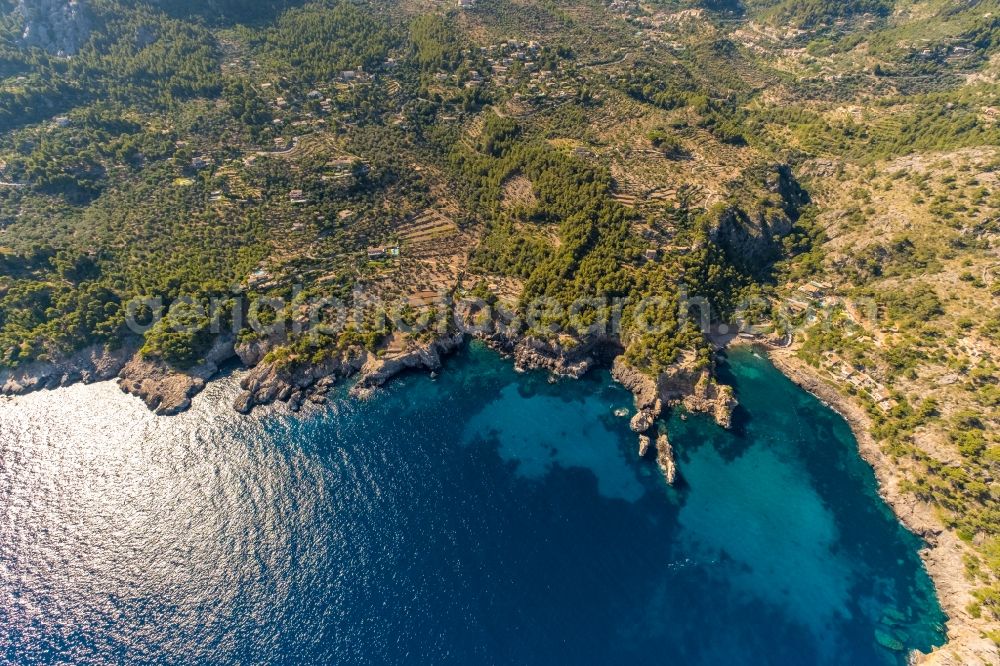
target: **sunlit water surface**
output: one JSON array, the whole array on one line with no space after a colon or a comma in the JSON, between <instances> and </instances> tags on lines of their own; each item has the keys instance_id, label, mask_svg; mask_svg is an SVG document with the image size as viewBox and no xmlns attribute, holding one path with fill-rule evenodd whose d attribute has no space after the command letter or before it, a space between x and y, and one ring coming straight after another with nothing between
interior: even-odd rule
<instances>
[{"instance_id":1,"label":"sunlit water surface","mask_svg":"<svg viewBox=\"0 0 1000 666\"><path fill-rule=\"evenodd\" d=\"M850 431L840 418L750 353L736 353L724 368L742 403L733 432L723 432L703 417L674 415L668 425L682 475L676 488L667 488L654 463L637 458L635 437L615 410L631 406L631 397L604 372L551 386L541 374L517 375L506 362L475 346L451 359L439 380L410 374L365 403L336 394L330 405L294 417L276 408L243 418L230 409L236 389L233 379L214 382L181 417L157 418L110 383L56 390L0 403L0 661L16 663L445 663L902 664L907 650L940 644L942 615L918 557L919 541L903 530L877 496L873 473L858 457Z\"/></svg>"}]
</instances>

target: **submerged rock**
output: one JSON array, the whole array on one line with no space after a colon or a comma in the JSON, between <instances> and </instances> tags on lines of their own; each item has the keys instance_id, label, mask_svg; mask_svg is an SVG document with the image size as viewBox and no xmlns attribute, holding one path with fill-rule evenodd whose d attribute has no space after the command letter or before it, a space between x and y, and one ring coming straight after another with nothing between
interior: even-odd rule
<instances>
[{"instance_id":1,"label":"submerged rock","mask_svg":"<svg viewBox=\"0 0 1000 666\"><path fill-rule=\"evenodd\" d=\"M881 623L891 627L897 626L906 622L906 616L896 608L890 607L886 607L883 611L880 620Z\"/></svg>"},{"instance_id":2,"label":"submerged rock","mask_svg":"<svg viewBox=\"0 0 1000 666\"><path fill-rule=\"evenodd\" d=\"M888 649L895 651L901 651L905 649L905 645L889 630L879 628L875 630L875 639L879 644Z\"/></svg>"}]
</instances>

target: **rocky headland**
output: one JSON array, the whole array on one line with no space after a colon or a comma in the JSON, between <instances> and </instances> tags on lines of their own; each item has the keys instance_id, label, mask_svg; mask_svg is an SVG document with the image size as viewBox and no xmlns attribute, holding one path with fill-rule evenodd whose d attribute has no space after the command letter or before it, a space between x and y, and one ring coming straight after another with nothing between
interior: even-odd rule
<instances>
[{"instance_id":1,"label":"rocky headland","mask_svg":"<svg viewBox=\"0 0 1000 666\"><path fill-rule=\"evenodd\" d=\"M691 356L684 357L667 371L655 378L629 365L623 356L618 356L613 362L611 371L613 378L633 393L636 411L630 422L630 428L639 435L639 455L644 457L650 446L650 433L665 407L682 406L689 411L708 414L723 428L731 428L733 410L737 406L732 387L717 383L710 368L699 368ZM657 460L669 483L673 483L677 472L672 450L665 433L659 433L656 440Z\"/></svg>"},{"instance_id":2,"label":"rocky headland","mask_svg":"<svg viewBox=\"0 0 1000 666\"><path fill-rule=\"evenodd\" d=\"M120 371L118 381L121 390L141 398L148 408L159 415L175 415L189 408L193 397L203 390L207 382L218 373L221 365L232 358L234 354L233 337L223 336L216 340L202 362L184 371L179 371L159 360L137 353L132 356Z\"/></svg>"}]
</instances>

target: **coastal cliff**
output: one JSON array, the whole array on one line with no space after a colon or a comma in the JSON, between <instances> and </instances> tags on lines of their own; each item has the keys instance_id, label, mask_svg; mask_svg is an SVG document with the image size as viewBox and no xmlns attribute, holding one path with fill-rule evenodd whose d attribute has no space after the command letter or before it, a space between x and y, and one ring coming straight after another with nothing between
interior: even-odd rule
<instances>
[{"instance_id":1,"label":"coastal cliff","mask_svg":"<svg viewBox=\"0 0 1000 666\"><path fill-rule=\"evenodd\" d=\"M267 361L267 343L255 342L238 346L235 351L243 363L249 370L240 380L240 386L243 391L234 404L234 409L245 414L251 412L255 406L270 404L277 401L287 402L293 411L298 410L307 398L319 404L325 401L325 394L338 378L353 375L363 364L366 358L362 349L351 348L341 355L329 357L317 363L302 364L286 361Z\"/></svg>"},{"instance_id":2,"label":"coastal cliff","mask_svg":"<svg viewBox=\"0 0 1000 666\"><path fill-rule=\"evenodd\" d=\"M92 345L59 360L36 362L13 369L0 370L0 395L21 395L44 389L52 389L77 383L90 383L109 380L117 377L138 348L138 340L129 340L118 349L109 349L102 345Z\"/></svg>"},{"instance_id":3,"label":"coastal cliff","mask_svg":"<svg viewBox=\"0 0 1000 666\"><path fill-rule=\"evenodd\" d=\"M140 353L135 353L120 371L118 383L122 391L140 397L149 409L160 415L175 415L189 408L193 397L203 390L207 382L219 372L219 366L234 356L233 337L223 336L216 340L202 362L187 370L180 371L155 358L148 357Z\"/></svg>"},{"instance_id":4,"label":"coastal cliff","mask_svg":"<svg viewBox=\"0 0 1000 666\"><path fill-rule=\"evenodd\" d=\"M656 378L648 375L628 364L624 357L618 356L612 366L612 377L633 393L639 419L638 425L649 424L640 429L632 428L638 432L644 432L661 413L665 406L684 406L688 411L709 414L723 429L731 427L732 413L737 404L731 387L720 384L716 381L710 369L696 367L691 358L683 359Z\"/></svg>"},{"instance_id":5,"label":"coastal cliff","mask_svg":"<svg viewBox=\"0 0 1000 666\"><path fill-rule=\"evenodd\" d=\"M632 392L637 411L630 421L630 428L640 436L640 456L644 455L649 446L648 433L662 413L665 406L682 406L689 411L708 414L723 428L731 428L732 414L737 404L731 387L717 383L710 370L697 368L691 359L685 359L657 377L651 376L629 365L623 356L618 356L614 361L611 372L614 379ZM672 450L665 434L661 433L657 439L657 458L669 483L673 483L676 471Z\"/></svg>"},{"instance_id":6,"label":"coastal cliff","mask_svg":"<svg viewBox=\"0 0 1000 666\"><path fill-rule=\"evenodd\" d=\"M581 340L569 336L555 340L546 340L504 327L496 322L486 330L475 330L472 335L494 350L513 359L514 365L518 371L543 370L560 377L580 378L599 363L601 358L617 352L617 342L609 338L601 336L592 336Z\"/></svg>"},{"instance_id":7,"label":"coastal cliff","mask_svg":"<svg viewBox=\"0 0 1000 666\"><path fill-rule=\"evenodd\" d=\"M463 333L455 333L425 342L414 342L401 351L379 355L355 346L350 347L340 354L318 362L302 363L286 360L267 361L266 345L252 343L238 347L237 352L244 364L252 368L240 380L243 391L233 407L242 413L249 413L255 406L269 404L276 401L287 402L294 412L307 400L317 403L325 402L325 393L339 380L358 376L350 394L364 399L397 374L409 369L439 370L443 356L457 349L465 339Z\"/></svg>"},{"instance_id":8,"label":"coastal cliff","mask_svg":"<svg viewBox=\"0 0 1000 666\"><path fill-rule=\"evenodd\" d=\"M442 357L458 349L464 343L464 335L460 332L445 336L424 344L418 344L401 354L383 357L369 356L360 370L358 379L350 391L353 396L364 398L370 396L375 389L405 370L420 369L435 371L442 367Z\"/></svg>"}]
</instances>

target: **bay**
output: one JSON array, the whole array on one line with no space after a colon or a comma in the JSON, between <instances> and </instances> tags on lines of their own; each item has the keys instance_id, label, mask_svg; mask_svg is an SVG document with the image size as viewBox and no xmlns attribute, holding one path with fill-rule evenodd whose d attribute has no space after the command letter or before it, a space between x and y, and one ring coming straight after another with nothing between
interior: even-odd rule
<instances>
[{"instance_id":1,"label":"bay","mask_svg":"<svg viewBox=\"0 0 1000 666\"><path fill-rule=\"evenodd\" d=\"M844 420L748 351L733 352L720 370L741 401L730 433L701 416L674 412L665 424L678 457L679 483L668 488L654 462L638 459L636 438L617 411L631 406L631 396L603 371L553 384L540 373L519 374L489 350L473 345L450 359L439 379L407 374L366 402L336 391L328 404L295 416L277 408L242 417L229 409L237 389L234 377L211 383L189 412L173 418L156 417L112 384L71 387L0 402L0 657L10 663L441 663L904 664L907 651L941 644L943 616L919 557L920 540L904 530L878 496L875 481Z\"/></svg>"}]
</instances>

